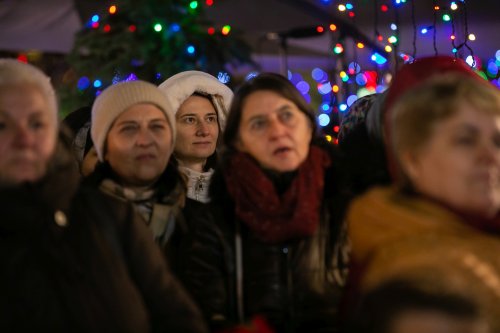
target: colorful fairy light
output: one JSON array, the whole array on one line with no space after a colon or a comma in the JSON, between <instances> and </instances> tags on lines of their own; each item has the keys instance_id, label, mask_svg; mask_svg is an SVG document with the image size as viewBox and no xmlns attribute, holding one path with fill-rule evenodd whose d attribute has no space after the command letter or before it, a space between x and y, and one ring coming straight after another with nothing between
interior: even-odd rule
<instances>
[{"instance_id":1,"label":"colorful fairy light","mask_svg":"<svg viewBox=\"0 0 500 333\"><path fill-rule=\"evenodd\" d=\"M231 26L229 25L224 25L221 30L221 32L223 35L227 35L229 34L231 30Z\"/></svg>"},{"instance_id":2,"label":"colorful fairy light","mask_svg":"<svg viewBox=\"0 0 500 333\"><path fill-rule=\"evenodd\" d=\"M319 93L318 110L320 114L317 121L326 125L337 123L336 113L346 111L351 104L362 95L385 91L390 80L386 74L378 74L382 71L388 71L390 67L386 66L389 60L395 58L406 63L414 61L416 51L412 54L410 50L399 50L399 45L404 40L399 40L402 36L406 38L406 34L400 36L397 17L392 22L388 16L392 14L391 7L397 10L409 1L403 0L392 0L380 5L377 10L381 12L390 22L384 31L375 29L375 36L376 40L385 52L374 52L370 44L355 40L353 46L357 49L367 49L370 53L368 57L377 65L377 71L363 70L358 65L354 66L352 61L347 67L347 62L342 65L344 71L335 69L332 73L318 67L311 70L309 80L304 79L296 73L289 73L289 78L303 95L306 100L311 100L311 95ZM463 46L465 42L474 42L477 37L472 31L457 29L464 34L455 34L455 26L463 20L456 20L459 14L453 11L465 9L465 0L447 2L441 0L438 5L430 7L434 10L434 24L417 29L414 21L415 32L435 38L436 33L440 33L441 25L446 24L446 29L454 31L449 34L450 42L454 43L452 52L461 57L466 57L460 50L471 51L471 55L466 61L478 71L483 70L481 75L500 85L500 49L495 58L483 62L486 67L482 68L478 58L474 57L469 45ZM350 18L360 13L354 11L354 5L348 1L316 0L325 5L330 5L342 12L346 12ZM161 32L168 26L168 32L176 33L180 32L180 26L175 23L164 26L160 21L153 26L154 31ZM213 35L218 32L225 36L231 32L231 26L225 24L222 28L210 27L205 27L207 35ZM316 30L319 34L338 31L341 26L336 24L316 25ZM349 44L345 44L343 39L337 39L339 42L333 44L333 53L337 55L343 54ZM198 1L187 1L186 9L194 10L204 3L208 6L215 4L213 0ZM99 16L95 15L90 22L90 26L97 28L101 22ZM191 55L197 52L195 45L185 45L185 52ZM218 76L220 80L228 82L229 77L222 72ZM102 31L109 32L112 27L103 23ZM116 13L117 9L110 6L108 10L110 14ZM134 25L129 25L128 30L134 32L138 28ZM356 10L365 6L357 5ZM363 55L364 50L358 53ZM345 59L346 55L340 58Z\"/></svg>"},{"instance_id":3,"label":"colorful fairy light","mask_svg":"<svg viewBox=\"0 0 500 333\"><path fill-rule=\"evenodd\" d=\"M190 8L194 10L195 9L198 7L198 1L191 1L189 5Z\"/></svg>"},{"instance_id":4,"label":"colorful fairy light","mask_svg":"<svg viewBox=\"0 0 500 333\"><path fill-rule=\"evenodd\" d=\"M175 33L180 31L181 30L181 26L179 24L175 23L174 23L170 25L170 31L174 32Z\"/></svg>"},{"instance_id":5,"label":"colorful fairy light","mask_svg":"<svg viewBox=\"0 0 500 333\"><path fill-rule=\"evenodd\" d=\"M318 118L319 125L323 127L327 126L330 122L330 118L327 114L323 113L319 115Z\"/></svg>"},{"instance_id":6,"label":"colorful fairy light","mask_svg":"<svg viewBox=\"0 0 500 333\"><path fill-rule=\"evenodd\" d=\"M163 28L162 24L158 23L155 23L153 27L154 31L159 32L160 32L164 29Z\"/></svg>"},{"instance_id":7,"label":"colorful fairy light","mask_svg":"<svg viewBox=\"0 0 500 333\"><path fill-rule=\"evenodd\" d=\"M341 45L343 44L337 43L334 48L333 50L335 54L341 54L344 50L343 46Z\"/></svg>"}]
</instances>

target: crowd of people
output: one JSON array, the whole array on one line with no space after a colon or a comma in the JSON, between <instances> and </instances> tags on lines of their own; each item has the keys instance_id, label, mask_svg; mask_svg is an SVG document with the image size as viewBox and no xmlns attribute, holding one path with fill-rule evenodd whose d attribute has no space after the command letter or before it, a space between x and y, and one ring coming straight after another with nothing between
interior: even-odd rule
<instances>
[{"instance_id":1,"label":"crowd of people","mask_svg":"<svg viewBox=\"0 0 500 333\"><path fill-rule=\"evenodd\" d=\"M210 74L194 70L178 73L158 86L141 80L117 83L103 90L91 105L83 106L60 121L56 94L48 76L36 67L13 59L0 59L0 295L0 332L65 332L358 333L485 333L500 332L500 243L500 90L481 78L461 59L436 55L403 65L386 91L358 99L342 119L338 146L328 143L318 129L315 112L288 79L275 73L262 73L244 82L234 92Z\"/></svg>"}]
</instances>

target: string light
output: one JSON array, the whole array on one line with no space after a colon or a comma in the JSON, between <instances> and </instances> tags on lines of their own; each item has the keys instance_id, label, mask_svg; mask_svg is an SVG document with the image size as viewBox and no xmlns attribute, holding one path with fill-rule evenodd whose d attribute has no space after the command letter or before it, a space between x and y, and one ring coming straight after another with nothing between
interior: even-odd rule
<instances>
[{"instance_id":1,"label":"string light","mask_svg":"<svg viewBox=\"0 0 500 333\"><path fill-rule=\"evenodd\" d=\"M229 25L225 25L224 27L223 25L221 32L223 35L227 35L229 34L231 30L231 26Z\"/></svg>"},{"instance_id":2,"label":"string light","mask_svg":"<svg viewBox=\"0 0 500 333\"><path fill-rule=\"evenodd\" d=\"M330 82L327 72L320 68L313 69L311 73L314 85L321 96L319 107L320 115L317 119L322 127L336 121L333 115L338 112L344 112L361 94L365 94L383 91L389 82L386 75L378 75L376 71L371 71L375 75L369 74L370 71L362 71L359 65L351 62L346 70L338 72L343 84L337 86L333 80ZM399 38L398 20L388 24L393 35L387 36L376 31L375 37L377 41L381 43L385 52L371 52L369 58L380 67L388 63L388 54L394 54L395 61L402 59L405 63L413 61L415 57L398 50ZM452 11L465 11L465 0L447 2L440 1L438 6L436 0L431 8L435 11L434 16L438 11L442 22L451 22L452 27L458 14ZM472 42L476 40L476 35L464 29L463 35L456 35L454 30L449 37L452 42L465 37L465 41L461 41L454 45L452 52L458 56L463 57L462 53L457 52L462 48L467 48L472 52L466 42ZM497 57L489 60L483 74L500 86L500 81L498 77L500 70L500 49ZM374 4L375 12L387 13L391 6L396 9L396 16L398 8L407 2L406 0L392 0L380 5L376 0ZM344 1L336 6L340 12L347 12L349 17L354 18L358 13L354 11L354 4ZM181 30L181 26L176 23L165 26L158 22L152 25L155 32L162 32L166 26L169 31L176 33ZM414 34L419 33L425 35L440 28L439 22L434 21L434 25L417 28L414 21ZM310 100L308 81L300 79L294 83L306 99ZM214 0L207 0L203 1L187 1L187 9L195 10L200 7L200 3L204 3L208 6L214 5ZM333 23L316 27L316 31L321 34L328 29L333 32L338 31L338 26ZM467 59L467 63L479 70L480 66L479 59L471 54ZM86 25L95 28L100 26L100 19L99 15L94 15ZM332 51L337 55L345 52L343 43L335 43ZM194 45L185 45L185 52L190 55L194 55L197 51ZM352 90L343 87L357 85L357 91L355 95L350 95L343 101L344 96ZM231 25L224 25L219 32L226 37L231 31ZM118 11L116 4L108 7L109 14L113 15ZM356 49L364 49L368 46L360 41L354 43ZM207 35L214 35L217 31L215 27L208 27L206 31ZM102 31L107 32L111 31L111 26L103 21ZM229 76L222 72L217 75L223 81L229 80ZM99 80L90 81L87 77L88 82L86 90L90 86L98 84ZM137 31L137 26L131 24L127 29L132 32ZM334 1L330 0L316 0L326 4L333 5ZM335 141L334 137L329 136L331 141ZM412 6L417 1L418 0L412 0ZM79 89L86 85L80 84ZM384 40L390 44L385 45ZM340 91L344 92L337 96Z\"/></svg>"},{"instance_id":3,"label":"string light","mask_svg":"<svg viewBox=\"0 0 500 333\"><path fill-rule=\"evenodd\" d=\"M343 46L341 45L343 44L337 43L334 48L333 50L335 54L341 54L344 50Z\"/></svg>"},{"instance_id":4,"label":"string light","mask_svg":"<svg viewBox=\"0 0 500 333\"><path fill-rule=\"evenodd\" d=\"M164 29L163 28L162 24L158 23L156 23L153 27L153 28L156 32L160 32Z\"/></svg>"},{"instance_id":5,"label":"string light","mask_svg":"<svg viewBox=\"0 0 500 333\"><path fill-rule=\"evenodd\" d=\"M323 127L327 126L330 122L330 118L327 114L323 113L324 114L319 115L318 118L319 125Z\"/></svg>"},{"instance_id":6,"label":"string light","mask_svg":"<svg viewBox=\"0 0 500 333\"><path fill-rule=\"evenodd\" d=\"M192 1L189 5L190 8L194 10L195 9L198 7L198 1Z\"/></svg>"}]
</instances>

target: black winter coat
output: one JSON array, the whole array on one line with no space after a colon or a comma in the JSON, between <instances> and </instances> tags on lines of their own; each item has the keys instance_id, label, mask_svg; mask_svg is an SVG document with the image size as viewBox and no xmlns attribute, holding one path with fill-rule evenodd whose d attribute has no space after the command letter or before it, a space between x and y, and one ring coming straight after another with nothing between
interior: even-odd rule
<instances>
[{"instance_id":1,"label":"black winter coat","mask_svg":"<svg viewBox=\"0 0 500 333\"><path fill-rule=\"evenodd\" d=\"M337 191L331 180L335 170L328 170L320 225L315 235L295 241L272 245L261 242L242 222L235 218L233 202L226 189L224 178L219 169L212 178L211 193L212 201L205 210L200 209L191 215L196 221L191 223L195 229L193 235L193 244L189 251L182 280L200 306L211 326L213 331L247 321L257 314L263 315L278 333L287 332L313 333L318 332L338 332L337 313L347 266L347 243L343 233L342 212L336 210L335 198ZM237 233L241 235L242 252L243 290L242 295L238 296L236 240ZM238 306L238 300L242 300L242 306Z\"/></svg>"},{"instance_id":2,"label":"black winter coat","mask_svg":"<svg viewBox=\"0 0 500 333\"><path fill-rule=\"evenodd\" d=\"M80 187L77 183L78 175L73 163L59 150L57 156L46 177L38 183L0 189L0 332L206 332L201 314L177 281L167 270L164 261L145 224L131 206L108 196L95 189Z\"/></svg>"}]
</instances>

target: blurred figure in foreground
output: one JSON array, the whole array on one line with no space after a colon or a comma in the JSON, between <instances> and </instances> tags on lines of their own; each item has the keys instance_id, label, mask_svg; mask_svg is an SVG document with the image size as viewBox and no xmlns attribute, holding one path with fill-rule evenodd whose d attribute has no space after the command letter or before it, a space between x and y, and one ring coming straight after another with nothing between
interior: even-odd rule
<instances>
[{"instance_id":1,"label":"blurred figure in foreground","mask_svg":"<svg viewBox=\"0 0 500 333\"><path fill-rule=\"evenodd\" d=\"M500 91L479 77L462 62L455 65L464 69L435 74L406 90L399 86L389 91L385 118L384 135L387 147L388 164L395 186L372 189L354 201L347 216L353 253L353 268L350 280L359 294L363 295L388 280L394 278L425 283L452 294L459 291L476 304L485 315L485 319L495 332L500 330L500 260L496 254L500 249L500 136ZM434 61L440 62L444 59L429 59L402 67L399 78L408 77Z\"/></svg>"},{"instance_id":2,"label":"blurred figure in foreground","mask_svg":"<svg viewBox=\"0 0 500 333\"><path fill-rule=\"evenodd\" d=\"M0 225L0 332L28 332L33 331L58 332L206 332L201 315L179 283L169 272L144 223L130 206L90 188L79 186L78 170L70 150L69 140L59 135L56 96L48 78L38 68L10 59L0 59Z\"/></svg>"}]
</instances>

